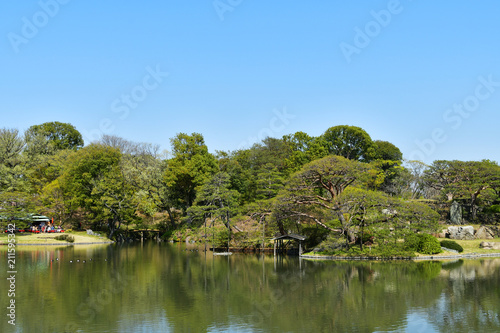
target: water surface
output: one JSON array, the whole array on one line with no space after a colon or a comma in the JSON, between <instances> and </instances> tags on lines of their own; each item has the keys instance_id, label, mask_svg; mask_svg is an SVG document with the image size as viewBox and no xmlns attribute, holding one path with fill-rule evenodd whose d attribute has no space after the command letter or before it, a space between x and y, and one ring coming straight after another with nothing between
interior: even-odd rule
<instances>
[{"instance_id":1,"label":"water surface","mask_svg":"<svg viewBox=\"0 0 500 333\"><path fill-rule=\"evenodd\" d=\"M296 257L278 257L249 254L235 254L229 257L215 256L201 248L188 248L184 245L146 243L142 244L56 247L17 247L16 252L16 326L8 325L9 318L4 315L0 327L0 332L500 332L500 259L466 260L447 262L364 262L314 261L301 260ZM8 282L5 277L1 283L0 304L4 310L9 303ZM0 248L2 268L6 267L6 247Z\"/></svg>"}]
</instances>

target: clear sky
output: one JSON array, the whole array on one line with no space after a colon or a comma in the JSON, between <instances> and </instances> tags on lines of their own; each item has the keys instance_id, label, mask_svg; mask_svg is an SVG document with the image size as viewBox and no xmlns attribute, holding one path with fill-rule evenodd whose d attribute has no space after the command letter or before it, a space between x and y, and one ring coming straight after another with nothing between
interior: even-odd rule
<instances>
[{"instance_id":1,"label":"clear sky","mask_svg":"<svg viewBox=\"0 0 500 333\"><path fill-rule=\"evenodd\" d=\"M15 128L23 131L32 125L55 121L71 123L83 134L86 144L105 133L140 142L159 144L164 149L170 149L169 139L180 133L202 133L211 152L248 147L267 136L278 137L301 130L316 137L334 125L354 125L365 129L373 139L390 141L401 149L405 158L431 162L438 159L478 160L485 159L500 161L499 138L500 100L500 2L495 0L473 1L457 0L344 1L186 0L116 1L74 0L3 1L0 5L0 127Z\"/></svg>"}]
</instances>

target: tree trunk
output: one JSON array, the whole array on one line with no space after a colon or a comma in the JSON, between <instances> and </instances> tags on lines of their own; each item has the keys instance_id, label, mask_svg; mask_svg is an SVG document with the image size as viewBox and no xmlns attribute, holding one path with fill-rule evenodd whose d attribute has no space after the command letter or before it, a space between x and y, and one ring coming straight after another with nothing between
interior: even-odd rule
<instances>
[{"instance_id":1,"label":"tree trunk","mask_svg":"<svg viewBox=\"0 0 500 333\"><path fill-rule=\"evenodd\" d=\"M166 209L168 214L171 226L171 227L175 227L175 220L173 215L170 209L170 207L169 207Z\"/></svg>"}]
</instances>

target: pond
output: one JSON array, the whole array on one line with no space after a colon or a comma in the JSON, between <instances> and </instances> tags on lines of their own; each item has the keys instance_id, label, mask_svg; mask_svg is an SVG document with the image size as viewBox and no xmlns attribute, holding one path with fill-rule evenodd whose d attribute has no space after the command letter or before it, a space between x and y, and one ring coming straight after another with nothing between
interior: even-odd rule
<instances>
[{"instance_id":1,"label":"pond","mask_svg":"<svg viewBox=\"0 0 500 333\"><path fill-rule=\"evenodd\" d=\"M143 244L55 247L16 247L15 297L8 297L9 280L2 278L0 300L4 313L0 328L1 332L474 332L500 332L500 259L413 262L409 261L366 262L312 261L291 257L278 257L256 254L234 254L230 256L214 256L203 248L191 247L181 244L157 244L152 242ZM9 317L4 315L11 299L15 300L15 327L8 323ZM3 246L0 250L2 267L6 276L7 249Z\"/></svg>"}]
</instances>

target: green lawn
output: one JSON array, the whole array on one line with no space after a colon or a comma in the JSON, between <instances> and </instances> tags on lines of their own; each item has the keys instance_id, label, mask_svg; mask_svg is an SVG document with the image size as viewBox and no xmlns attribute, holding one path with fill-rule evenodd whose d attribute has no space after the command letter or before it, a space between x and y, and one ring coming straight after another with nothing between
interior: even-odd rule
<instances>
[{"instance_id":1,"label":"green lawn","mask_svg":"<svg viewBox=\"0 0 500 333\"><path fill-rule=\"evenodd\" d=\"M95 243L104 243L110 241L105 235L101 234L102 237L94 236L87 235L86 231L70 231L72 232L58 233L42 233L38 234L24 233L16 233L15 241L17 245L22 244L53 244L60 243L61 245L72 244ZM70 243L65 241L55 240L54 238L59 235L64 235L62 234L67 234L73 236L75 240L73 243ZM0 234L0 244L7 245L7 233Z\"/></svg>"},{"instance_id":2,"label":"green lawn","mask_svg":"<svg viewBox=\"0 0 500 333\"><path fill-rule=\"evenodd\" d=\"M500 250L484 249L480 248L479 244L484 241L491 242L500 242L499 238L491 240L452 240L454 241L463 247L464 251L461 253L457 253L445 251L439 254L431 255L435 257L444 256L462 255L471 254L485 254L500 253ZM369 253L357 254L357 248L353 248L349 256L364 256L369 255ZM309 252L307 255L318 256L331 255L333 254L328 254ZM417 257L430 256L426 254L421 254L415 253L415 256ZM438 238L439 241L446 240L451 240L446 238ZM336 256L343 256L343 254L337 254Z\"/></svg>"},{"instance_id":3,"label":"green lawn","mask_svg":"<svg viewBox=\"0 0 500 333\"><path fill-rule=\"evenodd\" d=\"M479 239L477 240L453 240L457 243L462 246L464 250L461 254L473 254L471 253L481 254L496 253L500 252L499 250L485 249L479 248L479 244L484 241L489 242L500 242L500 239L487 240L483 240ZM444 252L440 254L437 255L449 255L454 253L448 252ZM439 241L445 240L449 240L450 239L444 238L439 238Z\"/></svg>"}]
</instances>

